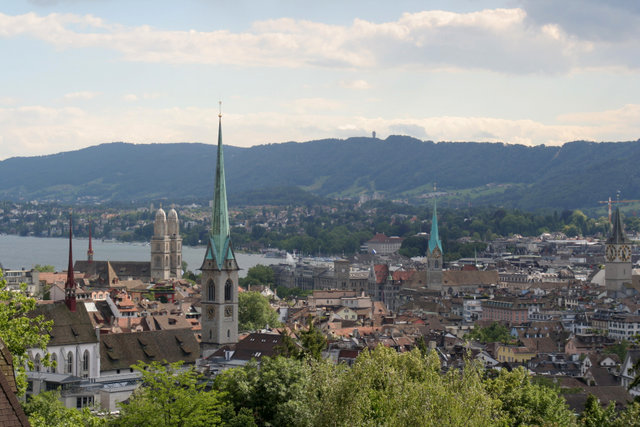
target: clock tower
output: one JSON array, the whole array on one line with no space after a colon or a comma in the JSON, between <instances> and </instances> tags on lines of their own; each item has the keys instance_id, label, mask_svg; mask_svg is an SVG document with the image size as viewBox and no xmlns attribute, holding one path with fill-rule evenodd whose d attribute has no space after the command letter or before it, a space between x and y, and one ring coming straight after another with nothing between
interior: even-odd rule
<instances>
[{"instance_id":1,"label":"clock tower","mask_svg":"<svg viewBox=\"0 0 640 427\"><path fill-rule=\"evenodd\" d=\"M631 257L632 253L631 241L624 234L622 221L620 215L619 209L616 209L613 221L611 233L605 244L605 284L608 297L619 298L626 296L626 291L625 284L630 284L632 280L632 261Z\"/></svg>"},{"instance_id":2,"label":"clock tower","mask_svg":"<svg viewBox=\"0 0 640 427\"><path fill-rule=\"evenodd\" d=\"M201 301L202 313L201 320L202 330L201 349L203 353L208 350L214 350L224 345L235 344L238 340L238 268L231 242L225 180L221 126L221 114L219 114L218 146L214 196L213 203L211 232L208 239L206 252L201 269L202 273L201 284Z\"/></svg>"}]
</instances>

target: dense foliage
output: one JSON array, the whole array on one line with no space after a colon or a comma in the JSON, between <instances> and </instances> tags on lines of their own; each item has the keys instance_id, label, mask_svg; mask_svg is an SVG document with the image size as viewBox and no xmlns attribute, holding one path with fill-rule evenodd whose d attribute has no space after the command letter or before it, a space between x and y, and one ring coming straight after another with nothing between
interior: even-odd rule
<instances>
[{"instance_id":1,"label":"dense foliage","mask_svg":"<svg viewBox=\"0 0 640 427\"><path fill-rule=\"evenodd\" d=\"M240 331L252 331L268 327L276 327L280 325L277 312L271 306L268 299L259 292L249 291L239 293L238 300L238 319Z\"/></svg>"},{"instance_id":2,"label":"dense foliage","mask_svg":"<svg viewBox=\"0 0 640 427\"><path fill-rule=\"evenodd\" d=\"M22 284L19 293L8 289L0 268L0 336L13 356L13 361L16 372L16 380L19 394L23 395L26 390L27 383L26 378L26 367L34 368L28 357L27 350L31 348L38 348L45 350L50 337L49 335L53 322L44 320L44 316L26 316L36 308L36 299L26 296L26 285ZM41 361L43 366L48 366L51 362L47 353Z\"/></svg>"},{"instance_id":3,"label":"dense foliage","mask_svg":"<svg viewBox=\"0 0 640 427\"><path fill-rule=\"evenodd\" d=\"M127 402L121 403L122 415L109 418L100 418L86 409L80 412L62 407L55 393L43 393L24 406L34 426L113 426L146 425L162 427L175 426L379 426L524 426L531 425L619 427L640 425L640 403L630 403L625 411L616 413L611 405L604 409L594 397L589 397L584 412L576 418L556 388L533 382L524 368L512 371L486 372L475 362L469 360L463 370L451 369L443 373L437 353L415 350L405 354L380 345L376 350L363 352L352 367L312 358L263 357L260 365L253 360L244 366L222 372L210 385L194 369L175 364L164 366L157 363L135 366L143 377L142 385Z\"/></svg>"},{"instance_id":4,"label":"dense foliage","mask_svg":"<svg viewBox=\"0 0 640 427\"><path fill-rule=\"evenodd\" d=\"M513 336L511 336L509 329L501 323L497 322L493 322L492 324L486 327L476 327L465 336L466 339L478 341L482 343L490 343L495 342L508 343L513 341Z\"/></svg>"}]
</instances>

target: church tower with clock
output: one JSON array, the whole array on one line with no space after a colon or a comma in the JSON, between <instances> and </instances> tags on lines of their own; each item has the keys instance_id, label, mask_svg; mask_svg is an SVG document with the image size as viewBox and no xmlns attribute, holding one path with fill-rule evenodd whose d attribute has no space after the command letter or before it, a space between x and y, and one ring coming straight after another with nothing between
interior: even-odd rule
<instances>
[{"instance_id":1,"label":"church tower with clock","mask_svg":"<svg viewBox=\"0 0 640 427\"><path fill-rule=\"evenodd\" d=\"M625 284L630 284L632 280L632 254L631 241L625 236L619 210L616 208L611 233L605 244L605 284L608 297L618 298L626 296L626 289Z\"/></svg>"},{"instance_id":2,"label":"church tower with clock","mask_svg":"<svg viewBox=\"0 0 640 427\"><path fill-rule=\"evenodd\" d=\"M219 114L219 121L217 158L212 215L212 224L205 255L201 269L202 273L201 284L201 301L202 313L201 320L202 330L201 349L205 357L204 352L217 349L225 345L231 345L238 342L238 267L231 242L226 191L221 126L221 114Z\"/></svg>"},{"instance_id":3,"label":"church tower with clock","mask_svg":"<svg viewBox=\"0 0 640 427\"><path fill-rule=\"evenodd\" d=\"M443 284L443 253L441 241L439 237L437 217L436 203L434 199L433 216L431 226L431 230L428 243L427 252L427 288L431 290L436 290L441 291Z\"/></svg>"}]
</instances>

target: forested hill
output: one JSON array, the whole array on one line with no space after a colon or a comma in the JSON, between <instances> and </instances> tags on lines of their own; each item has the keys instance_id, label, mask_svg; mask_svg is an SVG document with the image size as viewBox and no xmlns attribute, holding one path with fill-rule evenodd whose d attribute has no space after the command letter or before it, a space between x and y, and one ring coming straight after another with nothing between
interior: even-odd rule
<instances>
[{"instance_id":1,"label":"forested hill","mask_svg":"<svg viewBox=\"0 0 640 427\"><path fill-rule=\"evenodd\" d=\"M311 198L315 196L350 197L377 192L388 198L402 198L417 202L424 200L421 196L430 192L435 180L439 190L463 202L486 203L531 209L542 208L575 208L596 207L598 201L614 195L619 189L624 199L640 199L640 141L611 143L571 142L558 147L512 145L489 143L435 143L402 136L391 136L385 140L366 138L335 139L296 143L269 144L247 148L225 146L227 189L231 203L269 202L272 196L281 201L291 198ZM75 151L46 156L8 159L0 162L0 198L13 200L114 201L142 201L163 198L173 201L209 199L212 193L216 146L196 143L150 144L108 143ZM312 194L290 192L294 186Z\"/></svg>"}]
</instances>

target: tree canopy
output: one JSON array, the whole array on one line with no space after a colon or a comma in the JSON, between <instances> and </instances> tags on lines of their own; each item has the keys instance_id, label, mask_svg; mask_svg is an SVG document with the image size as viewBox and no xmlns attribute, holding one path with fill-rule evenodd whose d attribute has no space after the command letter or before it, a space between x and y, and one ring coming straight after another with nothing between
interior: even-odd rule
<instances>
[{"instance_id":1,"label":"tree canopy","mask_svg":"<svg viewBox=\"0 0 640 427\"><path fill-rule=\"evenodd\" d=\"M26 351L31 348L39 348L46 352L46 348L50 338L49 333L53 325L53 321L45 321L44 316L28 316L27 314L36 308L36 302L34 298L26 296L26 285L22 284L19 292L8 289L1 270L0 271L0 336L6 344L14 359L14 367L17 373L16 378L18 389L18 394L22 395L26 390L26 366L33 367ZM47 367L50 363L48 352L40 363Z\"/></svg>"},{"instance_id":2,"label":"tree canopy","mask_svg":"<svg viewBox=\"0 0 640 427\"><path fill-rule=\"evenodd\" d=\"M271 327L276 327L280 325L277 312L271 306L268 299L258 292L241 292L238 297L238 315L239 329L242 331L250 331L264 328L268 325Z\"/></svg>"}]
</instances>

